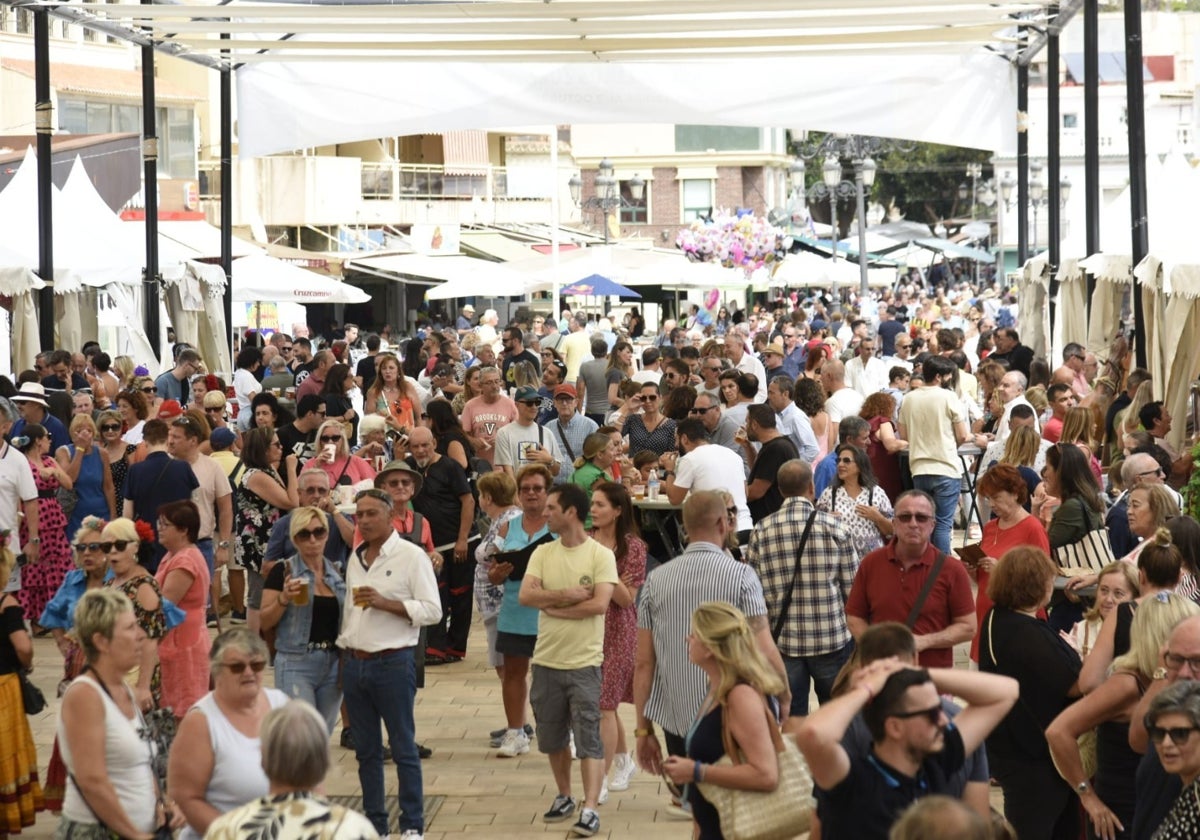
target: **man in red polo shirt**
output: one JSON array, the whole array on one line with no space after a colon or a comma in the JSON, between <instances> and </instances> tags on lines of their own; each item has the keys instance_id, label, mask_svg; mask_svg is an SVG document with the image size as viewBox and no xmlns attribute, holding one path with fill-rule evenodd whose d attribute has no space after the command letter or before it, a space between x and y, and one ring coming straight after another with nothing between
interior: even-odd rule
<instances>
[{"instance_id":1,"label":"man in red polo shirt","mask_svg":"<svg viewBox=\"0 0 1200 840\"><path fill-rule=\"evenodd\" d=\"M855 640L872 624L888 621L905 623L937 559L938 551L930 542L935 524L935 506L931 497L920 489L901 493L895 504L894 524L895 540L863 557L846 605L848 627ZM953 645L971 640L976 629L975 608L967 572L959 559L948 555L911 628L915 636L919 662L922 667L953 667Z\"/></svg>"}]
</instances>

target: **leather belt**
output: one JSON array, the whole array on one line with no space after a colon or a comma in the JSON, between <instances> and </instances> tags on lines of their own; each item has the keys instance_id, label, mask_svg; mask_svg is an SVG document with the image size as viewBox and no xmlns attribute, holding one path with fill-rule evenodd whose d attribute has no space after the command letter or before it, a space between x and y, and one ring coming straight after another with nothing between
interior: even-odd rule
<instances>
[{"instance_id":1,"label":"leather belt","mask_svg":"<svg viewBox=\"0 0 1200 840\"><path fill-rule=\"evenodd\" d=\"M378 651L364 651L356 649L345 649L345 653L357 660L374 660L383 658L394 654L413 649L413 646L401 647L390 648Z\"/></svg>"}]
</instances>

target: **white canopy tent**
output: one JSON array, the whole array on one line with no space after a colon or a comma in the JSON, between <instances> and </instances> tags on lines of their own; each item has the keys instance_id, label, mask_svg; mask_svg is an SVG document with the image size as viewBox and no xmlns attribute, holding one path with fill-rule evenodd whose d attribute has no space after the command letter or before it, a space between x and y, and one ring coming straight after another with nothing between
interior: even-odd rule
<instances>
[{"instance_id":1,"label":"white canopy tent","mask_svg":"<svg viewBox=\"0 0 1200 840\"><path fill-rule=\"evenodd\" d=\"M735 6L715 0L557 0L551 3L510 0L464 3L224 3L217 18L208 4L95 4L65 8L50 0L31 0L77 22L96 21L150 37L172 54L216 66L237 67L239 155L252 156L375 137L508 125L566 123L647 123L712 124L717 108L723 125L793 125L1009 151L1015 140L1015 75L1008 60L1017 48L1015 19L1043 28L1053 23L1047 0L927 0L910 6L885 0L744 0ZM364 85L362 81L393 78L398 65L420 84ZM930 119L930 103L937 103L937 119Z\"/></svg>"},{"instance_id":2,"label":"white canopy tent","mask_svg":"<svg viewBox=\"0 0 1200 840\"><path fill-rule=\"evenodd\" d=\"M311 303L364 303L370 301L370 295L358 288L264 254L256 254L233 260L233 300L253 302L258 300L306 304Z\"/></svg>"},{"instance_id":3,"label":"white canopy tent","mask_svg":"<svg viewBox=\"0 0 1200 840\"><path fill-rule=\"evenodd\" d=\"M859 288L861 281L860 268L858 262L841 259L834 261L808 251L801 251L787 256L774 272L771 281L772 285L806 289L821 288L831 288L835 280L840 289ZM896 283L896 271L893 267L868 268L868 285L873 288L889 288Z\"/></svg>"},{"instance_id":4,"label":"white canopy tent","mask_svg":"<svg viewBox=\"0 0 1200 840\"><path fill-rule=\"evenodd\" d=\"M512 263L501 263L460 255L432 256L417 254L395 254L360 258L345 263L347 269L360 269L377 276L392 275L423 278L431 287L426 294L429 299L444 299L473 296L500 297L521 296L533 290L534 284L526 277L511 268Z\"/></svg>"}]
</instances>

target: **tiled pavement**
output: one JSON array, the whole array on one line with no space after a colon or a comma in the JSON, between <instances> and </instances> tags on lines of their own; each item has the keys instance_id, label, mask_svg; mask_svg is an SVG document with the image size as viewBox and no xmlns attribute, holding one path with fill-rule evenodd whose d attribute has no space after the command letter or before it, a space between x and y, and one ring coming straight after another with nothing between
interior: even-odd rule
<instances>
[{"instance_id":1,"label":"tiled pavement","mask_svg":"<svg viewBox=\"0 0 1200 840\"><path fill-rule=\"evenodd\" d=\"M466 662L427 669L427 687L418 693L416 712L418 739L434 750L433 757L423 762L425 794L445 797L425 835L431 840L478 835L481 829L490 840L548 835L566 836L568 824L545 825L539 817L556 795L547 759L536 751L536 739L529 754L513 759L498 758L488 746L488 733L504 724L499 681L483 660L480 649L484 643L482 626L476 625ZM638 771L627 792L611 793L608 803L600 808L602 837L690 838L691 823L670 819L660 807L668 802L663 782ZM58 702L52 699L61 673L61 657L50 638L35 640L35 681L51 701L46 711L30 719L43 777L52 746ZM330 795L360 795L354 753L339 748L335 732L332 749L334 764L326 785ZM20 837L51 838L58 818L42 812L35 826ZM632 706L622 706L621 714L632 742L633 719ZM394 795L398 784L392 764L386 778L388 795ZM582 791L577 769L573 779L577 795ZM266 684L274 684L269 669Z\"/></svg>"}]
</instances>

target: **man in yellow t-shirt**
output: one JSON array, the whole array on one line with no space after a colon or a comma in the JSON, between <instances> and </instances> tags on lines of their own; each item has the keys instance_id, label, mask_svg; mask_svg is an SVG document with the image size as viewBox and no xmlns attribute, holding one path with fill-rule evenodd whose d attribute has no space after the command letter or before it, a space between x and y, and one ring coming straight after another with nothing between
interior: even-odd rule
<instances>
[{"instance_id":1,"label":"man in yellow t-shirt","mask_svg":"<svg viewBox=\"0 0 1200 840\"><path fill-rule=\"evenodd\" d=\"M599 831L599 818L596 812L604 774L599 707L605 616L615 584L619 581L614 553L588 537L583 527L589 508L587 494L575 484L562 484L550 489L547 507L548 527L561 538L533 551L519 594L520 605L540 609L538 636L532 660L533 672L530 700L537 723L539 751L548 754L558 793L550 809L542 816L545 822L567 821L575 812L577 803L571 794L571 770L570 733L574 733L576 751L580 760L584 792L583 809L571 830L576 836L591 837Z\"/></svg>"}]
</instances>

